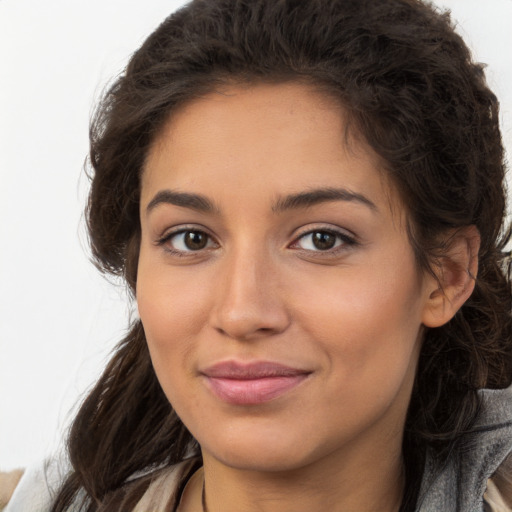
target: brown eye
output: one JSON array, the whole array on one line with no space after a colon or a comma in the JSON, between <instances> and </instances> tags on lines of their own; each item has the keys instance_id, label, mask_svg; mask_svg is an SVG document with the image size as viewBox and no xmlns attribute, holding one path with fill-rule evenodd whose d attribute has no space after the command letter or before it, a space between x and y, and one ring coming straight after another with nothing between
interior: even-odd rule
<instances>
[{"instance_id":1,"label":"brown eye","mask_svg":"<svg viewBox=\"0 0 512 512\"><path fill-rule=\"evenodd\" d=\"M313 253L316 252L325 252L333 255L336 251L346 249L357 244L356 240L351 236L344 232L327 229L316 229L305 233L301 236L292 244L292 248L299 248Z\"/></svg>"},{"instance_id":2,"label":"brown eye","mask_svg":"<svg viewBox=\"0 0 512 512\"><path fill-rule=\"evenodd\" d=\"M337 239L336 235L332 233L324 231L319 231L311 233L312 243L316 249L321 250L327 250L331 249L335 246Z\"/></svg>"},{"instance_id":3,"label":"brown eye","mask_svg":"<svg viewBox=\"0 0 512 512\"><path fill-rule=\"evenodd\" d=\"M207 246L208 242L208 235L202 232L198 231L185 231L184 234L184 238L183 242L188 249L192 251L195 251L203 249Z\"/></svg>"},{"instance_id":4,"label":"brown eye","mask_svg":"<svg viewBox=\"0 0 512 512\"><path fill-rule=\"evenodd\" d=\"M162 238L158 243L161 245L166 246L169 251L182 254L200 251L204 249L207 249L218 246L205 231L188 229L190 230L183 230L169 234Z\"/></svg>"},{"instance_id":5,"label":"brown eye","mask_svg":"<svg viewBox=\"0 0 512 512\"><path fill-rule=\"evenodd\" d=\"M342 243L341 237L339 234L325 230L316 230L305 234L299 239L298 244L302 249L306 249L312 251L327 251L336 247Z\"/></svg>"}]
</instances>

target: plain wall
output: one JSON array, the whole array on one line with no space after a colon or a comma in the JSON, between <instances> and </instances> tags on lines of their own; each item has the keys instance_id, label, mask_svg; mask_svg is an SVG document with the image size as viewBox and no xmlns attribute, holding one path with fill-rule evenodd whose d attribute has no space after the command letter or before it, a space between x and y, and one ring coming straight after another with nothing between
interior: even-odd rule
<instances>
[{"instance_id":1,"label":"plain wall","mask_svg":"<svg viewBox=\"0 0 512 512\"><path fill-rule=\"evenodd\" d=\"M164 0L0 0L0 385L0 470L29 465L56 448L72 415L70 411L101 371L109 352L124 333L130 309L122 285L112 286L90 264L82 216L88 181L81 169L88 150L88 122L92 108L108 81L122 70L129 56L164 17L184 2ZM510 56L512 37L509 24L512 19L512 0L439 0L439 4L452 9L460 31L473 49L477 60L488 63L488 80L502 102L502 122L505 144L512 155L512 60Z\"/></svg>"}]
</instances>

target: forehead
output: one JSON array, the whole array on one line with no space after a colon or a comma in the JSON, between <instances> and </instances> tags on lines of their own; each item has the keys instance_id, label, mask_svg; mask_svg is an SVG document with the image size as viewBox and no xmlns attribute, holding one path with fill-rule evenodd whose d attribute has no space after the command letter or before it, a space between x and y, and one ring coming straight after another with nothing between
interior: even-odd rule
<instances>
[{"instance_id":1,"label":"forehead","mask_svg":"<svg viewBox=\"0 0 512 512\"><path fill-rule=\"evenodd\" d=\"M305 188L334 187L342 186L355 192L364 192L382 202L395 196L380 159L370 147L349 128L345 110L339 102L307 85L296 83L284 83L227 87L186 104L172 114L150 148L142 179L142 202L147 201L162 188L176 188L194 192L215 191L220 183L224 187L223 196L239 198L242 192L270 196L282 193L291 193Z\"/></svg>"}]
</instances>

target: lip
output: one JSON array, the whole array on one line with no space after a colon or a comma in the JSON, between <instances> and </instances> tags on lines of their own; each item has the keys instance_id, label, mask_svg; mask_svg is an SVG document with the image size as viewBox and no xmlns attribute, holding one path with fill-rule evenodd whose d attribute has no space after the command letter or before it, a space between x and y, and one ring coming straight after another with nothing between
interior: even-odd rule
<instances>
[{"instance_id":1,"label":"lip","mask_svg":"<svg viewBox=\"0 0 512 512\"><path fill-rule=\"evenodd\" d=\"M205 378L208 386L215 396L222 401L235 405L258 405L275 399L292 390L305 380L311 373L311 371L295 368L273 362L256 362L244 363L233 361L229 361L216 364L200 372Z\"/></svg>"}]
</instances>

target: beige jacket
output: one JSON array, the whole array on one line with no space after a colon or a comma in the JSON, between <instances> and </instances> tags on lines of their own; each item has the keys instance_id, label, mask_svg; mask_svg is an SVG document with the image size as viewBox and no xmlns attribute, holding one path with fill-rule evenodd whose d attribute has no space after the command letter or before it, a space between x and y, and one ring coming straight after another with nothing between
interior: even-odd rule
<instances>
[{"instance_id":1,"label":"beige jacket","mask_svg":"<svg viewBox=\"0 0 512 512\"><path fill-rule=\"evenodd\" d=\"M132 512L157 512L165 510L171 500L175 509L180 498L175 494L180 485L182 478L186 477L192 465L191 461L184 462L172 467L159 475L152 483L135 508ZM506 462L488 483L484 497L484 512L512 512L512 470ZM0 472L0 511L4 510L23 474L23 469L9 472ZM24 481L18 492L25 490L22 494L29 494L32 487L30 482ZM13 504L14 509L10 507L8 511L16 512L17 505ZM29 500L24 502L29 507ZM22 510L32 510L29 508L25 508ZM20 498L16 502L21 503Z\"/></svg>"},{"instance_id":2,"label":"beige jacket","mask_svg":"<svg viewBox=\"0 0 512 512\"><path fill-rule=\"evenodd\" d=\"M173 467L161 474L158 478L154 480L133 511L134 512L157 512L167 510L170 502L172 503L172 510L176 510L179 502L179 497L175 494L182 480L183 476L187 474L191 464L186 462ZM506 473L505 468L498 472L493 478L488 480L487 490L484 495L484 512L512 512L512 473Z\"/></svg>"}]
</instances>

